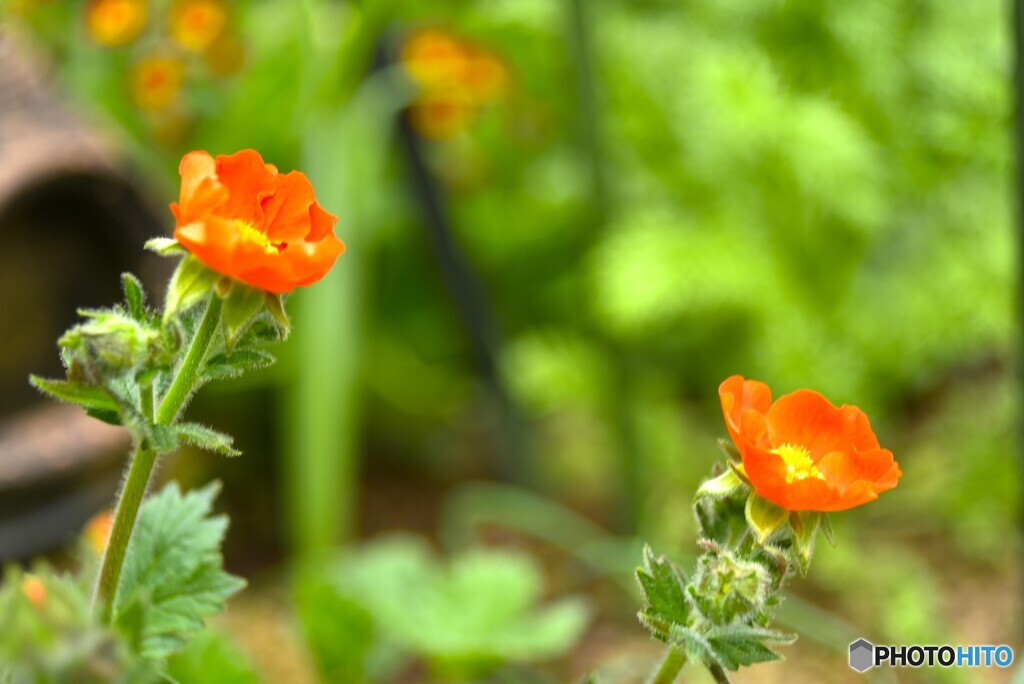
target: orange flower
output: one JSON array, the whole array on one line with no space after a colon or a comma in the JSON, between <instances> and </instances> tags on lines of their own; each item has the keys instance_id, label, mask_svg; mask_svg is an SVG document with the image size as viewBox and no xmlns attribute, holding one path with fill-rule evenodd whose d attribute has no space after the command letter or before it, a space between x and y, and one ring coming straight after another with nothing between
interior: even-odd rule
<instances>
[{"instance_id":1,"label":"orange flower","mask_svg":"<svg viewBox=\"0 0 1024 684\"><path fill-rule=\"evenodd\" d=\"M92 518L87 524L84 533L85 538L97 554L102 554L108 544L113 525L114 517L112 511L103 511Z\"/></svg>"},{"instance_id":2,"label":"orange flower","mask_svg":"<svg viewBox=\"0 0 1024 684\"><path fill-rule=\"evenodd\" d=\"M185 76L185 65L181 60L174 57L150 56L139 61L132 67L130 75L132 99L139 108L151 111L166 109L176 101L183 85Z\"/></svg>"},{"instance_id":3,"label":"orange flower","mask_svg":"<svg viewBox=\"0 0 1024 684\"><path fill-rule=\"evenodd\" d=\"M499 100L505 95L508 79L506 66L498 57L441 29L424 29L413 34L402 46L401 61L406 72L420 90L417 101L410 108L412 126L425 136L432 138L449 138L471 123L480 108Z\"/></svg>"},{"instance_id":4,"label":"orange flower","mask_svg":"<svg viewBox=\"0 0 1024 684\"><path fill-rule=\"evenodd\" d=\"M228 10L223 0L179 0L173 4L170 13L170 29L172 37L184 48L196 52L202 52L208 49L222 33L227 22Z\"/></svg>"},{"instance_id":5,"label":"orange flower","mask_svg":"<svg viewBox=\"0 0 1024 684\"><path fill-rule=\"evenodd\" d=\"M26 575L23 580L22 585L22 589L24 594L32 604L39 608L45 605L47 597L47 590L45 584L37 577L33 575Z\"/></svg>"},{"instance_id":6,"label":"orange flower","mask_svg":"<svg viewBox=\"0 0 1024 684\"><path fill-rule=\"evenodd\" d=\"M745 474L759 495L789 510L837 511L852 508L876 499L880 492L894 488L902 474L890 451L881 448L865 414L857 407L845 405L838 408L817 392L803 389L781 397L773 403L770 389L763 383L734 376L721 383L719 393L727 428L742 457Z\"/></svg>"},{"instance_id":7,"label":"orange flower","mask_svg":"<svg viewBox=\"0 0 1024 684\"><path fill-rule=\"evenodd\" d=\"M316 202L313 189L306 176L297 170L283 175L272 165L265 163L255 150L244 150L231 155L212 156L202 150L185 154L179 169L182 179L180 202L170 205L178 223L173 237L211 269L272 293L285 293L320 280L331 268L345 246L332 232L337 217L327 212Z\"/></svg>"},{"instance_id":8,"label":"orange flower","mask_svg":"<svg viewBox=\"0 0 1024 684\"><path fill-rule=\"evenodd\" d=\"M119 47L132 42L141 32L145 25L147 17L147 6L145 0L93 0L90 4L87 15L87 24L89 32L95 42L107 47Z\"/></svg>"}]
</instances>

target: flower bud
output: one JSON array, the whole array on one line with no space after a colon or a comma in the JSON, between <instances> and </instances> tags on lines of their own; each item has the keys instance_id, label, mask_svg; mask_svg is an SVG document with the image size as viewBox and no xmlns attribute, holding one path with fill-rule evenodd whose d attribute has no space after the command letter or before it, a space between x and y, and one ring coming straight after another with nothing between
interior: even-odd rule
<instances>
[{"instance_id":1,"label":"flower bud","mask_svg":"<svg viewBox=\"0 0 1024 684\"><path fill-rule=\"evenodd\" d=\"M705 555L700 562L694 584L695 598L704 614L718 624L725 624L737 619L742 620L764 607L771 578L765 567L758 562L739 559L729 552Z\"/></svg>"},{"instance_id":2,"label":"flower bud","mask_svg":"<svg viewBox=\"0 0 1024 684\"><path fill-rule=\"evenodd\" d=\"M139 323L130 317L114 311L88 312L92 319L68 330L58 342L87 365L96 365L103 371L117 375L135 369L161 351L162 339L159 331Z\"/></svg>"}]
</instances>

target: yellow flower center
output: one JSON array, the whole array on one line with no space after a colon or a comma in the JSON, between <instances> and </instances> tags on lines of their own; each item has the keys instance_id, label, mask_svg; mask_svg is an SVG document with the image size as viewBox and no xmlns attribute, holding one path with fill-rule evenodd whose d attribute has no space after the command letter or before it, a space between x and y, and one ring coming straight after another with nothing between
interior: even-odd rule
<instances>
[{"instance_id":1,"label":"yellow flower center","mask_svg":"<svg viewBox=\"0 0 1024 684\"><path fill-rule=\"evenodd\" d=\"M787 483L806 479L810 477L824 479L822 475L811 458L809 452L806 448L790 444L784 444L770 452L781 456L786 467L786 479Z\"/></svg>"},{"instance_id":2,"label":"yellow flower center","mask_svg":"<svg viewBox=\"0 0 1024 684\"><path fill-rule=\"evenodd\" d=\"M285 243L273 243L265 233L259 230L252 224L237 218L233 223L238 230L243 240L261 247L266 254L278 254L284 247Z\"/></svg>"}]
</instances>

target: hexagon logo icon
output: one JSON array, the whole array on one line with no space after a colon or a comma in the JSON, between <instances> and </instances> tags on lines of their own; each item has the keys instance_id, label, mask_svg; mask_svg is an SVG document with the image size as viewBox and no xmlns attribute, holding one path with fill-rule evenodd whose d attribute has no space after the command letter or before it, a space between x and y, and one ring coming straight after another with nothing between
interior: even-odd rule
<instances>
[{"instance_id":1,"label":"hexagon logo icon","mask_svg":"<svg viewBox=\"0 0 1024 684\"><path fill-rule=\"evenodd\" d=\"M862 673L873 667L873 652L874 648L872 644L864 639L860 638L849 645L849 664L852 669Z\"/></svg>"}]
</instances>

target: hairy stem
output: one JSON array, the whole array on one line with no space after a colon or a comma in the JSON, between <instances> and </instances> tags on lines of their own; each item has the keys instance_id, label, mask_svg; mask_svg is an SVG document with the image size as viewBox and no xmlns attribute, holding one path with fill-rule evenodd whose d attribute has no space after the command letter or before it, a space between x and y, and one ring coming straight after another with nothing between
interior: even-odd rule
<instances>
[{"instance_id":1,"label":"hairy stem","mask_svg":"<svg viewBox=\"0 0 1024 684\"><path fill-rule=\"evenodd\" d=\"M110 621L127 549L139 510L158 456L157 450L147 441L136 435L138 445L132 458L119 495L109 541L105 550L92 600L93 609L100 611L101 620L105 623ZM205 313L171 385L155 413L156 423L168 425L175 421L199 381L202 368L219 325L222 307L220 298L214 294L210 299ZM142 393L142 406L148 420L153 420L152 387L146 386L139 389Z\"/></svg>"},{"instance_id":2,"label":"hairy stem","mask_svg":"<svg viewBox=\"0 0 1024 684\"><path fill-rule=\"evenodd\" d=\"M676 680L681 670L686 662L686 655L678 645L670 645L663 662L659 669L650 680L650 684L673 684Z\"/></svg>"}]
</instances>

